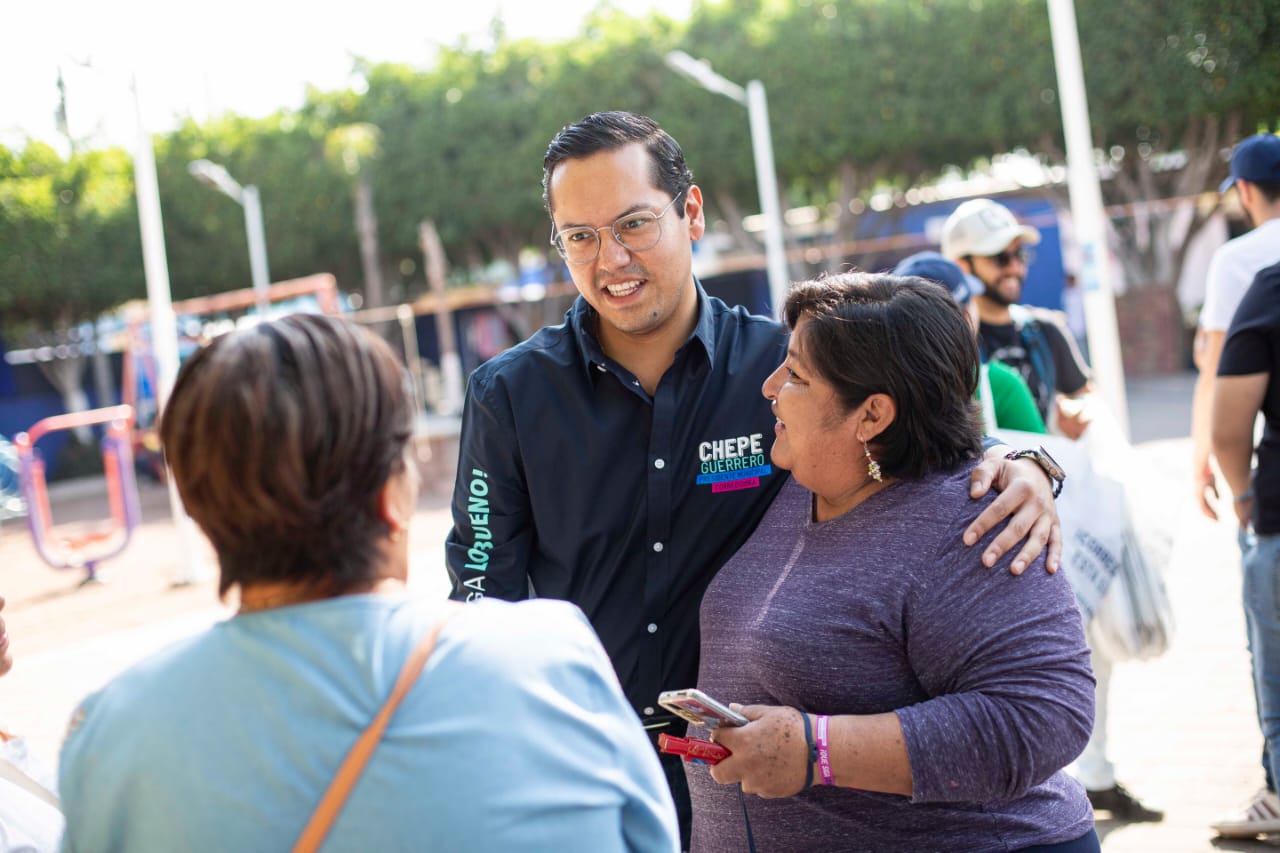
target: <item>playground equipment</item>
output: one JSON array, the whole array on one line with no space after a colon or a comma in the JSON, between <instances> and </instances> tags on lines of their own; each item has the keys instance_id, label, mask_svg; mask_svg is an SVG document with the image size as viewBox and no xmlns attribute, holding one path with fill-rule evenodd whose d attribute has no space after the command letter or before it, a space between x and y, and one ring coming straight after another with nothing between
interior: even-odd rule
<instances>
[{"instance_id":1,"label":"playground equipment","mask_svg":"<svg viewBox=\"0 0 1280 853\"><path fill-rule=\"evenodd\" d=\"M57 569L84 568L87 582L96 579L96 564L119 554L127 545L139 519L135 463L147 474L161 480L165 475L156 427L159 410L157 367L150 340L148 309L140 304L122 306L116 317L124 326L103 334L99 324L96 345L98 354L122 353L122 405L45 418L14 438L18 490L12 487L13 460L0 436L0 519L26 512L35 547L45 562ZM34 446L46 433L104 424L101 446L111 516L109 524L86 533L70 534L53 526L43 464ZM217 334L270 317L306 310L337 314L343 308L334 276L319 274L272 284L267 291L268 310L265 315L254 311L260 307L259 294L250 288L171 303L181 331L180 346L186 355ZM4 358L14 364L83 356L86 351L78 349L67 354L42 348L7 352Z\"/></svg>"},{"instance_id":2,"label":"playground equipment","mask_svg":"<svg viewBox=\"0 0 1280 853\"><path fill-rule=\"evenodd\" d=\"M341 302L335 277L326 272L270 284L265 295L269 310L267 314L247 313L260 307L261 294L252 289L242 289L173 302L171 307L178 318L180 358L184 359L214 334L248 323L301 310L318 310L327 314L340 314ZM159 384L157 366L150 342L149 311L138 305L123 312L126 326L122 363L121 403L133 407L132 448L140 471L161 482L165 475L157 428L158 404L156 393Z\"/></svg>"},{"instance_id":3,"label":"playground equipment","mask_svg":"<svg viewBox=\"0 0 1280 853\"><path fill-rule=\"evenodd\" d=\"M121 405L55 416L40 420L27 431L16 435L13 442L18 454L21 489L27 507L29 528L37 551L45 562L57 569L82 569L86 571L85 583L95 581L97 564L121 553L128 544L140 517L138 495L134 473L131 434L134 411L130 405ZM51 432L74 429L99 424L106 424L101 446L111 517L110 523L77 535L56 533L50 511L44 464L34 447L40 438Z\"/></svg>"},{"instance_id":4,"label":"playground equipment","mask_svg":"<svg viewBox=\"0 0 1280 853\"><path fill-rule=\"evenodd\" d=\"M26 513L26 507L21 495L19 480L19 468L17 452L13 445L4 436L0 434L0 522L10 518L23 517Z\"/></svg>"}]
</instances>

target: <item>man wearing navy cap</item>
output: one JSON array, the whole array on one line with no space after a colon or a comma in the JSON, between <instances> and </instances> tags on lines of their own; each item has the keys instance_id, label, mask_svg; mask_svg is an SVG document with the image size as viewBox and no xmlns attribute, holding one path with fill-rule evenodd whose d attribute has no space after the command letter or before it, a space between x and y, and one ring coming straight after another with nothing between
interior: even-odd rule
<instances>
[{"instance_id":1,"label":"man wearing navy cap","mask_svg":"<svg viewBox=\"0 0 1280 853\"><path fill-rule=\"evenodd\" d=\"M1280 771L1280 734L1276 733L1280 702L1275 686L1280 660L1280 623L1277 619L1275 586L1280 578L1280 523L1276 520L1274 445L1275 410L1268 389L1276 371L1272 354L1278 326L1274 299L1280 274L1280 136L1259 133L1238 144L1231 161L1231 173L1220 189L1224 192L1234 186L1254 229L1220 247L1211 260L1196 347L1199 375L1193 405L1193 442L1197 500L1205 514L1217 518L1206 497L1217 494L1210 462L1209 434L1221 454L1218 461L1234 493L1235 510L1241 524L1244 601L1256 699L1264 737L1263 766L1266 784L1240 812L1211 825L1221 836L1242 838L1280 831L1280 799L1276 792L1276 773ZM1268 417L1268 428L1258 449L1258 469L1251 474L1254 420L1260 409Z\"/></svg>"},{"instance_id":2,"label":"man wearing navy cap","mask_svg":"<svg viewBox=\"0 0 1280 853\"><path fill-rule=\"evenodd\" d=\"M1191 431L1193 443L1193 471L1195 498L1203 513L1211 519L1218 518L1209 496L1217 497L1215 476L1210 465L1210 426L1213 386L1226 332L1246 290L1260 270L1280 261L1280 136L1264 133L1248 137L1237 146L1231 160L1231 173L1219 189L1224 193L1235 187L1241 205L1254 228L1247 233L1227 242L1214 253L1208 269L1204 301L1193 351L1199 374L1194 393Z\"/></svg>"},{"instance_id":3,"label":"man wearing navy cap","mask_svg":"<svg viewBox=\"0 0 1280 853\"><path fill-rule=\"evenodd\" d=\"M983 359L979 384L979 398L983 404L984 422L989 432L998 428L1040 433L1047 431L1030 390L1017 371L997 360ZM936 251L922 251L905 258L892 271L894 275L916 277L933 282L947 289L966 315L976 336L979 323L978 313L973 298L984 292L984 284Z\"/></svg>"}]
</instances>

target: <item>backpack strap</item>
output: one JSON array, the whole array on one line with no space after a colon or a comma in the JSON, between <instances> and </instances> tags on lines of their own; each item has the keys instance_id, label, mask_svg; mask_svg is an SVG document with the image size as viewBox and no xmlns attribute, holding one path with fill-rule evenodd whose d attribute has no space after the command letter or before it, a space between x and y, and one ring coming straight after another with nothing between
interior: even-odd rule
<instances>
[{"instance_id":1,"label":"backpack strap","mask_svg":"<svg viewBox=\"0 0 1280 853\"><path fill-rule=\"evenodd\" d=\"M451 612L433 626L423 637L405 661L394 686L382 707L351 748L293 848L294 853L312 853L320 847L377 747L392 716L402 700L416 682L432 652L443 629L457 613L460 605L451 602Z\"/></svg>"},{"instance_id":2,"label":"backpack strap","mask_svg":"<svg viewBox=\"0 0 1280 853\"><path fill-rule=\"evenodd\" d=\"M990 383L990 364L985 362L980 364L979 381L979 399L984 422L985 431L987 435L993 435L999 428L996 415L994 394Z\"/></svg>"},{"instance_id":3,"label":"backpack strap","mask_svg":"<svg viewBox=\"0 0 1280 853\"><path fill-rule=\"evenodd\" d=\"M1025 308L1019 305L1010 305L1010 314L1044 394L1043 406L1048 409L1057 391L1056 378L1056 365L1051 348L1039 321ZM1045 410L1040 413L1047 423L1049 419L1049 411ZM1037 400L1037 406L1041 407L1042 400Z\"/></svg>"}]
</instances>

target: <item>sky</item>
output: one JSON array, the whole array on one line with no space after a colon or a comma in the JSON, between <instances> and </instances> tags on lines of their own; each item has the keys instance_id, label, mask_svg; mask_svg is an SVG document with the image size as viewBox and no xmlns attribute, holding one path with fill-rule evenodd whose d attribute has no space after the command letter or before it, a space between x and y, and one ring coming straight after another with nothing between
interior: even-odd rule
<instances>
[{"instance_id":1,"label":"sky","mask_svg":"<svg viewBox=\"0 0 1280 853\"><path fill-rule=\"evenodd\" d=\"M572 36L597 0L301 0L165 0L47 0L6 5L0 49L0 145L21 146L27 136L66 147L55 121L59 68L66 87L68 126L77 139L89 137L93 144L133 145L137 126L129 79L136 77L144 124L153 132L168 131L189 115L199 121L228 112L257 117L301 105L308 83L324 91L349 87L353 56L426 67L437 45L452 45L465 35L483 45L493 16L501 14L510 36L553 40ZM692 0L628 0L620 5L634 16L657 10L677 19L687 17Z\"/></svg>"}]
</instances>

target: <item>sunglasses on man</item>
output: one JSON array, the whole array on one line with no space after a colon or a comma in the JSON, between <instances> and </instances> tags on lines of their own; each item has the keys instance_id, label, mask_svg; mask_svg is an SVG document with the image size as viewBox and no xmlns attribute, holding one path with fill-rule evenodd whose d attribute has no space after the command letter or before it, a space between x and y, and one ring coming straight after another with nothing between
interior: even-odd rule
<instances>
[{"instance_id":1,"label":"sunglasses on man","mask_svg":"<svg viewBox=\"0 0 1280 853\"><path fill-rule=\"evenodd\" d=\"M1034 258L1034 252L1026 247L1019 247L1015 249L1005 250L993 255L985 256L996 265L1001 268L1011 266L1015 260L1027 268L1032 262Z\"/></svg>"}]
</instances>

